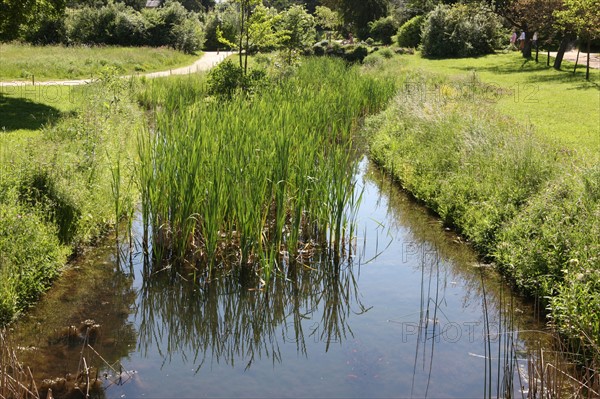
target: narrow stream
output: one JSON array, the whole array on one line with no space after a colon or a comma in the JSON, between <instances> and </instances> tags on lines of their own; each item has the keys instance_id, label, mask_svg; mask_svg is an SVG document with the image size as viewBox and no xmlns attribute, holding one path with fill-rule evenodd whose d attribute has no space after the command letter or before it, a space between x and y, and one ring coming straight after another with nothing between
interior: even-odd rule
<instances>
[{"instance_id":1,"label":"narrow stream","mask_svg":"<svg viewBox=\"0 0 600 399\"><path fill-rule=\"evenodd\" d=\"M333 397L476 398L505 396L507 390L515 397L528 396L526 352L543 345L545 334L533 308L512 296L508 287L455 235L364 160L360 166L358 190L364 190L356 221L355 255L339 266L318 259L277 278L269 294L247 288L256 286L254 277L235 272L204 289L185 282L182 276L168 272L145 277L144 257L139 245L122 244L117 257L114 239L88 253L67 272L36 308L15 327L11 338L19 344L19 358L30 366L37 381L78 373L83 364L95 367L103 387L92 396L112 398L280 397ZM87 347L73 332L87 320L94 326ZM133 231L142 231L138 220Z\"/></svg>"}]
</instances>

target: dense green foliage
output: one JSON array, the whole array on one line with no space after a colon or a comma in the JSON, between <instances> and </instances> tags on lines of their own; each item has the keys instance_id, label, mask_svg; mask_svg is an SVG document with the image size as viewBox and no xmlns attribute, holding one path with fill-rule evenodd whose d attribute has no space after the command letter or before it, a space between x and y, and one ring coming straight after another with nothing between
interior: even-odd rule
<instances>
[{"instance_id":1,"label":"dense green foliage","mask_svg":"<svg viewBox=\"0 0 600 399\"><path fill-rule=\"evenodd\" d=\"M205 37L206 35L205 49L212 51L226 47L220 40L219 42L219 34L228 41L231 42L235 42L239 23L239 15L232 4L228 3L221 3L214 11L208 14L205 24ZM218 35L217 31L221 31Z\"/></svg>"},{"instance_id":2,"label":"dense green foliage","mask_svg":"<svg viewBox=\"0 0 600 399\"><path fill-rule=\"evenodd\" d=\"M387 15L388 7L388 0L339 0L337 6L338 8L347 28L351 31L356 33L357 37L361 39L366 39L369 35L369 22L377 20Z\"/></svg>"},{"instance_id":3,"label":"dense green foliage","mask_svg":"<svg viewBox=\"0 0 600 399\"><path fill-rule=\"evenodd\" d=\"M23 35L24 30L33 31L46 25L51 24L60 19L65 9L65 0L0 0L0 42L18 39Z\"/></svg>"},{"instance_id":4,"label":"dense green foliage","mask_svg":"<svg viewBox=\"0 0 600 399\"><path fill-rule=\"evenodd\" d=\"M427 57L441 58L446 57L468 57L492 53L498 45L501 34L499 18L490 13L485 7L458 4L453 6L440 5L429 13L422 29L422 54Z\"/></svg>"},{"instance_id":5,"label":"dense green foliage","mask_svg":"<svg viewBox=\"0 0 600 399\"><path fill-rule=\"evenodd\" d=\"M389 16L382 18L378 19L369 23L370 35L371 38L385 45L389 45L393 43L392 37L398 29L398 25L394 18Z\"/></svg>"},{"instance_id":6,"label":"dense green foliage","mask_svg":"<svg viewBox=\"0 0 600 399\"><path fill-rule=\"evenodd\" d=\"M168 46L184 52L191 53L201 49L204 42L203 30L197 14L187 11L179 2L171 2L164 7L139 11L121 4L112 4L99 8L87 7L72 13L68 16L66 24L67 28L66 36L68 41L72 43L146 46Z\"/></svg>"},{"instance_id":7,"label":"dense green foliage","mask_svg":"<svg viewBox=\"0 0 600 399\"><path fill-rule=\"evenodd\" d=\"M421 36L422 28L425 17L421 15L414 17L407 21L398 29L397 36L397 46L404 47L415 48L419 46L421 42Z\"/></svg>"},{"instance_id":8,"label":"dense green foliage","mask_svg":"<svg viewBox=\"0 0 600 399\"><path fill-rule=\"evenodd\" d=\"M267 81L266 72L262 69L252 69L249 73L245 74L243 68L235 64L231 60L227 60L211 70L208 76L208 94L215 96L229 98L233 97L236 93L241 95L250 93L257 89Z\"/></svg>"},{"instance_id":9,"label":"dense green foliage","mask_svg":"<svg viewBox=\"0 0 600 399\"><path fill-rule=\"evenodd\" d=\"M154 97L161 107L156 114L156 130L142 137L140 180L145 221L152 230L155 256L173 258L197 268L200 274L210 273L211 268L232 263L257 267L267 282L275 269L287 263L281 251L289 252L290 260L302 255L302 249L319 244L326 248L328 239L339 252L349 226L347 210L352 207L353 175L357 160L353 155L353 131L361 114L374 111L392 94L394 87L388 82L362 75L355 67L350 69L341 61L326 59L304 60L297 71L287 79L258 91L252 97L236 95L229 99L207 99L190 96L181 91L170 91L164 98Z\"/></svg>"},{"instance_id":10,"label":"dense green foliage","mask_svg":"<svg viewBox=\"0 0 600 399\"><path fill-rule=\"evenodd\" d=\"M314 43L316 33L314 17L308 13L304 7L300 6L293 6L281 13L281 18L278 27L283 33L281 44L288 53L288 64L290 64L293 52L309 47Z\"/></svg>"}]
</instances>

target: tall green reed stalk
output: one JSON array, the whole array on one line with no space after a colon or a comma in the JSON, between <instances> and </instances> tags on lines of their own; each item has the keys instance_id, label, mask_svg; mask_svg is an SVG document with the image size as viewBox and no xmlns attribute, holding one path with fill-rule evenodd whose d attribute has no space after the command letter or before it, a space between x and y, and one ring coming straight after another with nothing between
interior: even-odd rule
<instances>
[{"instance_id":1,"label":"tall green reed stalk","mask_svg":"<svg viewBox=\"0 0 600 399\"><path fill-rule=\"evenodd\" d=\"M353 192L353 176L358 159L355 155L354 132L360 117L381 107L394 92L390 82L363 75L358 68L349 68L342 62L319 59L306 61L287 81L269 85L250 96L240 95L228 100L207 98L192 90L156 90L149 95L150 103L161 104L156 110L153 127L140 138L140 181L144 219L150 236L156 258L177 260L199 269L234 263L243 266L251 265L260 267L267 282L290 253L294 258L300 248L332 240L331 247L337 252L346 233L348 204Z\"/></svg>"}]
</instances>

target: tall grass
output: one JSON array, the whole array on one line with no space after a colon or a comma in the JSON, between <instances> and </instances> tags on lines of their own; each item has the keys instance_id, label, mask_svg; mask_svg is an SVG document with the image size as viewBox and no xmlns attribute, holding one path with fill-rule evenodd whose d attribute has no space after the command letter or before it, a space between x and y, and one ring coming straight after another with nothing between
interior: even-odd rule
<instances>
[{"instance_id":1,"label":"tall grass","mask_svg":"<svg viewBox=\"0 0 600 399\"><path fill-rule=\"evenodd\" d=\"M260 266L267 281L286 253L296 257L299 248L317 243L337 251L347 228L346 209L353 191L352 175L358 161L353 155L354 131L361 116L378 109L391 95L394 86L387 82L362 75L359 70L331 60L307 60L290 79L260 90L252 96L240 95L228 100L199 97L191 91L155 91L165 97L154 99L160 103L153 128L140 139L140 183L146 224L152 232L154 254L159 258L177 259L201 268L231 263Z\"/></svg>"},{"instance_id":2,"label":"tall grass","mask_svg":"<svg viewBox=\"0 0 600 399\"><path fill-rule=\"evenodd\" d=\"M0 80L20 80L31 81L33 77L36 81L58 79L71 79L97 77L105 67L115 68L121 75L166 70L192 64L198 57L194 55L189 55L167 48L100 46L37 46L25 44L3 43L0 47L0 57L3 61L0 65Z\"/></svg>"}]
</instances>

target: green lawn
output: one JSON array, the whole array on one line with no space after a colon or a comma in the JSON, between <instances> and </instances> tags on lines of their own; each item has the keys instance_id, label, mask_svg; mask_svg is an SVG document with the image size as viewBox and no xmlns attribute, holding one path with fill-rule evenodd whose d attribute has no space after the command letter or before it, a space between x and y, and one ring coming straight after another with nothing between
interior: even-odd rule
<instances>
[{"instance_id":1,"label":"green lawn","mask_svg":"<svg viewBox=\"0 0 600 399\"><path fill-rule=\"evenodd\" d=\"M115 67L120 74L131 74L158 71L189 65L197 59L199 55L189 55L173 50L165 48L131 47L94 47L36 46L17 44L0 44L0 81L15 80L23 80L30 81L33 75L37 81L56 79L68 79L89 78L97 75L102 68L109 66Z\"/></svg>"},{"instance_id":2,"label":"green lawn","mask_svg":"<svg viewBox=\"0 0 600 399\"><path fill-rule=\"evenodd\" d=\"M41 129L45 124L54 122L60 116L74 111L81 100L82 87L55 86L18 86L16 87L0 87L0 130L4 132L17 132L21 130L33 131Z\"/></svg>"},{"instance_id":3,"label":"green lawn","mask_svg":"<svg viewBox=\"0 0 600 399\"><path fill-rule=\"evenodd\" d=\"M506 54L497 54L474 58L432 60L423 58L419 55L405 57L407 67L420 69L427 72L444 74L464 83L464 77L474 73L480 80L491 85L490 89L489 99L497 102L498 110L523 122L535 126L536 131L551 140L576 150L597 156L600 152L600 70L591 70L590 82L585 80L585 67L578 68L577 74L572 75L573 64L565 62L560 72L546 66L546 56L540 54L540 63L524 60L517 52Z\"/></svg>"}]
</instances>

